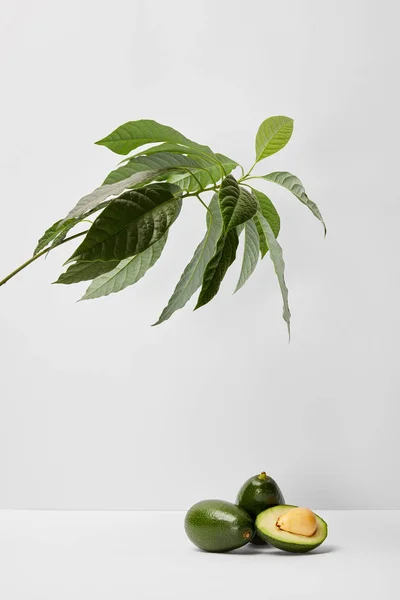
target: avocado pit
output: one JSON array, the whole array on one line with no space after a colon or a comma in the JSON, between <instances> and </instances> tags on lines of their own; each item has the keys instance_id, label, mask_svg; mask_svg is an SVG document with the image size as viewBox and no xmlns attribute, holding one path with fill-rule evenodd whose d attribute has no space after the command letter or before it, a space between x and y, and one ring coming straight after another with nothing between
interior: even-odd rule
<instances>
[{"instance_id":1,"label":"avocado pit","mask_svg":"<svg viewBox=\"0 0 400 600\"><path fill-rule=\"evenodd\" d=\"M309 537L314 535L317 529L318 523L315 515L309 508L295 507L297 508L292 508L279 516L276 522L276 526L281 530L294 534Z\"/></svg>"}]
</instances>

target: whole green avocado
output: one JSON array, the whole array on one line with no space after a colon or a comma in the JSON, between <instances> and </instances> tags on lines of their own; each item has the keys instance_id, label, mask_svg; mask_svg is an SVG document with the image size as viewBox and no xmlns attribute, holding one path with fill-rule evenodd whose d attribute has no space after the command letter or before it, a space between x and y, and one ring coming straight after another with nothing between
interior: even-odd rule
<instances>
[{"instance_id":1,"label":"whole green avocado","mask_svg":"<svg viewBox=\"0 0 400 600\"><path fill-rule=\"evenodd\" d=\"M185 519L185 530L187 535L191 542L201 549L210 552L227 552L238 548L248 543L253 536L255 531L253 519L245 511L234 504L225 501L212 499L201 501L192 506L187 513Z\"/></svg>"},{"instance_id":2,"label":"whole green avocado","mask_svg":"<svg viewBox=\"0 0 400 600\"><path fill-rule=\"evenodd\" d=\"M285 504L283 495L278 485L275 480L263 471L259 474L252 477L247 480L240 489L236 500L236 504L250 515L254 519L263 511L273 506ZM256 534L251 541L252 544L259 545L265 545L266 543L261 537Z\"/></svg>"}]
</instances>

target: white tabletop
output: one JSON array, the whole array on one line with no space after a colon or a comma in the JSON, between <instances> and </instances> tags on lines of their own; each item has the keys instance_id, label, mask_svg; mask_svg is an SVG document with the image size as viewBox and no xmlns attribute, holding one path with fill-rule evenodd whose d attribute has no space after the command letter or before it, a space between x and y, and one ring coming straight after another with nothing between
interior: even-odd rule
<instances>
[{"instance_id":1,"label":"white tabletop","mask_svg":"<svg viewBox=\"0 0 400 600\"><path fill-rule=\"evenodd\" d=\"M381 598L387 600L400 599L400 511L320 511L321 516L328 522L330 536L322 546L310 554L293 555L269 548L262 548L249 545L239 550L225 554L210 554L199 551L187 540L183 528L184 512L0 511L0 598L6 600L104 600L144 600L148 599L199 600L214 600L259 598L273 600L292 598L312 600Z\"/></svg>"}]
</instances>

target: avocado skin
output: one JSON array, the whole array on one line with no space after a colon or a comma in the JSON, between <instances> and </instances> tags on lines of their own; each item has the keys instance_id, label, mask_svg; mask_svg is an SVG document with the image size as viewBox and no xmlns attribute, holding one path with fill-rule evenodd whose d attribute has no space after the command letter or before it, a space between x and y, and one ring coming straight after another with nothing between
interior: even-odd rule
<instances>
[{"instance_id":1,"label":"avocado skin","mask_svg":"<svg viewBox=\"0 0 400 600\"><path fill-rule=\"evenodd\" d=\"M262 537L262 539L269 543L273 546L281 550L291 553L305 553L309 552L313 550L322 544L324 540L321 541L313 545L299 544L290 544L283 542L281 542L257 530L257 534Z\"/></svg>"},{"instance_id":2,"label":"avocado skin","mask_svg":"<svg viewBox=\"0 0 400 600\"><path fill-rule=\"evenodd\" d=\"M250 541L254 534L254 522L248 513L234 504L225 501L213 499L201 501L192 506L187 513L185 519L185 532L192 543L202 550L210 552L227 552L242 547Z\"/></svg>"},{"instance_id":3,"label":"avocado skin","mask_svg":"<svg viewBox=\"0 0 400 600\"><path fill-rule=\"evenodd\" d=\"M236 500L236 504L243 509L255 520L258 515L268 508L285 503L283 495L278 485L273 478L267 475L265 479L260 479L260 473L248 479L240 489ZM255 545L265 545L267 542L256 533L250 542Z\"/></svg>"}]
</instances>

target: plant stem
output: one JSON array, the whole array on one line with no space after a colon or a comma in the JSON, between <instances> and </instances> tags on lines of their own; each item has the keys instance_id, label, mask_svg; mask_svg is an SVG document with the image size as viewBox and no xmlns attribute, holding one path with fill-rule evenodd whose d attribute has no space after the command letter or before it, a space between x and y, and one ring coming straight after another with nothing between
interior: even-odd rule
<instances>
[{"instance_id":1,"label":"plant stem","mask_svg":"<svg viewBox=\"0 0 400 600\"><path fill-rule=\"evenodd\" d=\"M198 195L198 193L201 193L211 191L217 191L218 185L214 185L216 186L213 186L200 190L200 192L191 192L182 195L181 198L184 199L190 197L197 197Z\"/></svg>"},{"instance_id":2,"label":"plant stem","mask_svg":"<svg viewBox=\"0 0 400 600\"><path fill-rule=\"evenodd\" d=\"M247 174L242 176L239 180L239 183L244 180L248 178L249 178L249 176L253 170L257 163L255 162L247 173Z\"/></svg>"},{"instance_id":3,"label":"plant stem","mask_svg":"<svg viewBox=\"0 0 400 600\"><path fill-rule=\"evenodd\" d=\"M263 177L261 176L249 176L247 175L245 179L245 180L258 179L263 179Z\"/></svg>"},{"instance_id":4,"label":"plant stem","mask_svg":"<svg viewBox=\"0 0 400 600\"><path fill-rule=\"evenodd\" d=\"M204 202L201 198L199 194L196 194L196 196L200 202L206 209L211 215L211 212L209 208Z\"/></svg>"},{"instance_id":5,"label":"plant stem","mask_svg":"<svg viewBox=\"0 0 400 600\"><path fill-rule=\"evenodd\" d=\"M200 181L188 167L187 170L190 174L196 181L198 184L200 188L200 192L204 191L203 187Z\"/></svg>"},{"instance_id":6,"label":"plant stem","mask_svg":"<svg viewBox=\"0 0 400 600\"><path fill-rule=\"evenodd\" d=\"M4 285L4 284L21 271L36 260L56 247L68 242L78 237L86 234L89 230L85 230L85 231L75 234L65 239L53 248L46 248L37 254L32 257L17 268L8 275L2 280L0 282L0 286Z\"/></svg>"}]
</instances>

